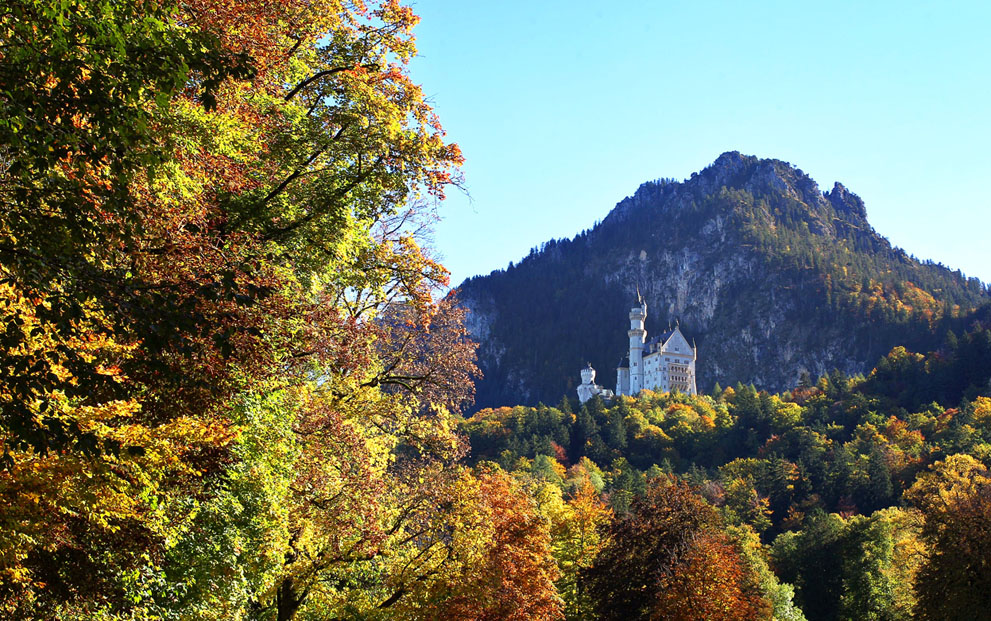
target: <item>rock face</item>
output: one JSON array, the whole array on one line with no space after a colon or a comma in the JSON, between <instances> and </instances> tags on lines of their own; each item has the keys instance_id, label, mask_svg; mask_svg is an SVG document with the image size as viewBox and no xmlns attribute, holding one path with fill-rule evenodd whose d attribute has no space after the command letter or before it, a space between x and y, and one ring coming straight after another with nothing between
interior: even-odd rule
<instances>
[{"instance_id":1,"label":"rock face","mask_svg":"<svg viewBox=\"0 0 991 621\"><path fill-rule=\"evenodd\" d=\"M459 299L470 309L469 328L480 343L480 366L485 375L477 384L477 407L554 402L574 391L579 369L590 360L606 388L615 388L615 370L627 346L627 314L639 287L648 305L648 338L677 319L687 337L698 342L697 379L700 392L739 381L771 390L790 389L805 370L815 377L836 368L851 374L865 371L895 344L924 348L934 345L943 318L988 300L982 284L936 264L918 262L877 234L868 222L863 201L838 183L825 194L810 177L787 163L729 152L683 183L663 180L643 184L634 195L620 202L598 226L569 240L552 240L511 268L468 280L460 286Z\"/></svg>"}]
</instances>

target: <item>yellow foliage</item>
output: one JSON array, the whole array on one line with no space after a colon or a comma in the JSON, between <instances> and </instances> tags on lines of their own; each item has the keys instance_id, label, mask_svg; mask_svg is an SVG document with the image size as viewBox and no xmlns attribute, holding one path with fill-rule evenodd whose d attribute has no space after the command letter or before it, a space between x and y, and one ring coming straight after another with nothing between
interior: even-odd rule
<instances>
[{"instance_id":1,"label":"yellow foliage","mask_svg":"<svg viewBox=\"0 0 991 621\"><path fill-rule=\"evenodd\" d=\"M920 508L940 511L962 498L969 496L979 485L991 485L991 473L986 466L968 454L955 454L933 464L928 472L920 474L916 481L904 494L905 498Z\"/></svg>"},{"instance_id":2,"label":"yellow foliage","mask_svg":"<svg viewBox=\"0 0 991 621\"><path fill-rule=\"evenodd\" d=\"M973 403L973 419L975 424L985 428L991 428L991 397L978 396Z\"/></svg>"}]
</instances>

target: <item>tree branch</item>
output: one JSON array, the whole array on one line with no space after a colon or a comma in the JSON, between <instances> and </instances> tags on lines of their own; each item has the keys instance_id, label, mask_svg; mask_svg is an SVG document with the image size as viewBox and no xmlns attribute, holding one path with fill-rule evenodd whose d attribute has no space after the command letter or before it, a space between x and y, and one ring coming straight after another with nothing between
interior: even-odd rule
<instances>
[{"instance_id":1,"label":"tree branch","mask_svg":"<svg viewBox=\"0 0 991 621\"><path fill-rule=\"evenodd\" d=\"M341 67L337 67L319 72L307 78L295 86L285 97L285 101L290 101L293 97L310 84L325 77L346 71L352 70L359 67L369 70L378 69L378 64L369 64Z\"/></svg>"},{"instance_id":2,"label":"tree branch","mask_svg":"<svg viewBox=\"0 0 991 621\"><path fill-rule=\"evenodd\" d=\"M283 227L274 228L267 233L263 239L267 241L271 241L304 225L323 213L322 211L315 209L305 216ZM384 156L379 156L373 165L339 190L334 193L334 198L338 198L342 197L366 180L384 159Z\"/></svg>"}]
</instances>

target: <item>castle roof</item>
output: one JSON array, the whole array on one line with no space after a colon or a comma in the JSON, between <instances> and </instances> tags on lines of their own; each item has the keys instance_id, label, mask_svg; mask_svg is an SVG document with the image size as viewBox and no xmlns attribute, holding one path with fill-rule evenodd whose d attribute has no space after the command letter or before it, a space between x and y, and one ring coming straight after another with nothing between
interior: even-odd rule
<instances>
[{"instance_id":1,"label":"castle roof","mask_svg":"<svg viewBox=\"0 0 991 621\"><path fill-rule=\"evenodd\" d=\"M655 337L659 343L666 343L671 337L678 329L677 327L667 331Z\"/></svg>"}]
</instances>

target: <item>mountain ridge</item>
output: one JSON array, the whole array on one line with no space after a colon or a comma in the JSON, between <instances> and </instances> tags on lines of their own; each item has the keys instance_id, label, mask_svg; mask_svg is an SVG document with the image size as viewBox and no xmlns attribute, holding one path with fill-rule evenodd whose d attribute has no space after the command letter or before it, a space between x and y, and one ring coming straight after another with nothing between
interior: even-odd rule
<instances>
[{"instance_id":1,"label":"mountain ridge","mask_svg":"<svg viewBox=\"0 0 991 621\"><path fill-rule=\"evenodd\" d=\"M479 407L556 400L574 390L580 366L590 359L607 387L613 382L615 364L625 350L625 318L639 284L648 302L648 332L655 332L676 318L700 346L699 389L709 389L713 384L740 381L773 390L790 389L801 373L823 374L835 367L850 373L864 372L893 345L935 348L939 333L988 299L986 286L938 264L919 262L878 234L869 223L864 201L838 181L826 193L802 170L780 160L759 158L729 151L682 183L665 178L641 184L634 194L620 201L599 224L570 239L549 241L509 268L466 280L458 289L462 302L469 310L469 329L480 344L480 366L486 375L477 383Z\"/></svg>"}]
</instances>

